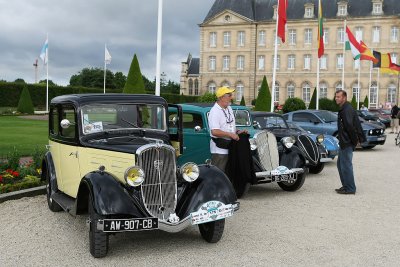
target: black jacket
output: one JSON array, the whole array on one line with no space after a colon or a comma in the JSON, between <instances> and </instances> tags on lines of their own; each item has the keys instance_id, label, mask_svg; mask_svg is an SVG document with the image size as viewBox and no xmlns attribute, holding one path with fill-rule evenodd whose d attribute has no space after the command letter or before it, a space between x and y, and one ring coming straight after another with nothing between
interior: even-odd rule
<instances>
[{"instance_id":1,"label":"black jacket","mask_svg":"<svg viewBox=\"0 0 400 267\"><path fill-rule=\"evenodd\" d=\"M396 105L392 107L391 112L391 118L393 119L397 118L397 115L399 111L399 109L397 105Z\"/></svg>"},{"instance_id":2,"label":"black jacket","mask_svg":"<svg viewBox=\"0 0 400 267\"><path fill-rule=\"evenodd\" d=\"M358 143L362 143L366 141L366 138L359 119L357 114L349 102L346 102L341 108L338 113L338 136L340 148L343 149L347 147L353 147L354 150Z\"/></svg>"}]
</instances>

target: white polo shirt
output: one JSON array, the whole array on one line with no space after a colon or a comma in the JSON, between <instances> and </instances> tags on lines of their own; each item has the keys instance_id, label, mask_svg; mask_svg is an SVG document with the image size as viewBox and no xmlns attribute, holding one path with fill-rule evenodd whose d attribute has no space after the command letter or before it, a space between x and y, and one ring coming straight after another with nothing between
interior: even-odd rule
<instances>
[{"instance_id":1,"label":"white polo shirt","mask_svg":"<svg viewBox=\"0 0 400 267\"><path fill-rule=\"evenodd\" d=\"M211 130L218 129L223 130L221 131L236 133L235 119L233 111L229 105L226 109L221 108L216 102L211 109L208 117L208 121L210 130L210 137L217 137L212 135ZM213 140L211 138L210 147L210 152L213 154L228 154L228 149L224 149L218 148Z\"/></svg>"}]
</instances>

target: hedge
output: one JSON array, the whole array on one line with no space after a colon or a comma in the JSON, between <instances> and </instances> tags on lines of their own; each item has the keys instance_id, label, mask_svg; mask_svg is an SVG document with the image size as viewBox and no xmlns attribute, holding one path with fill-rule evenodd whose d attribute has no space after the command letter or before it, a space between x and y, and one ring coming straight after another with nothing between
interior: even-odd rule
<instances>
[{"instance_id":1,"label":"hedge","mask_svg":"<svg viewBox=\"0 0 400 267\"><path fill-rule=\"evenodd\" d=\"M45 105L46 97L46 84L28 84L18 83L0 82L0 107L17 107L20 96L24 86L28 88L32 101L33 105L37 108L45 110L46 103ZM103 88L92 88L80 87L49 85L49 101L53 98L60 95L71 94L96 93L103 93ZM189 96L174 94L161 93L161 96L166 99L168 103L182 103L199 102L199 96ZM106 92L113 93L121 93L123 89L116 89L110 90L110 89ZM146 93L150 94L154 94L154 92L146 91Z\"/></svg>"}]
</instances>

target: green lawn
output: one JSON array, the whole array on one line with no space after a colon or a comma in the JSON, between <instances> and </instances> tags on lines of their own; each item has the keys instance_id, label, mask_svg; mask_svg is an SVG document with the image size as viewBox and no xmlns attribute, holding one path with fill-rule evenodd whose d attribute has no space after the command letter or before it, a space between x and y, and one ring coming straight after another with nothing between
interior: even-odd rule
<instances>
[{"instance_id":1,"label":"green lawn","mask_svg":"<svg viewBox=\"0 0 400 267\"><path fill-rule=\"evenodd\" d=\"M13 151L14 147L17 149L18 153L24 156L30 156L34 151L36 147L44 149L46 144L48 144L48 122L41 120L25 119L15 116L0 116L0 158L2 158L10 152Z\"/></svg>"}]
</instances>

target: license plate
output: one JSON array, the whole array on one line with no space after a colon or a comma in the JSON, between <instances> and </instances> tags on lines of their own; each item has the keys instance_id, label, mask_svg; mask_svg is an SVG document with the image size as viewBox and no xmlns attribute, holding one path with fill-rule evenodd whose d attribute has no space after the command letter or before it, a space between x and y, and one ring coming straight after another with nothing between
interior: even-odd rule
<instances>
[{"instance_id":1,"label":"license plate","mask_svg":"<svg viewBox=\"0 0 400 267\"><path fill-rule=\"evenodd\" d=\"M386 139L385 137L378 137L377 139L378 141L382 141Z\"/></svg>"},{"instance_id":2,"label":"license plate","mask_svg":"<svg viewBox=\"0 0 400 267\"><path fill-rule=\"evenodd\" d=\"M272 181L278 182L291 180L295 179L295 175L296 175L295 173L291 173L291 174L272 175L271 180L272 178Z\"/></svg>"},{"instance_id":3,"label":"license plate","mask_svg":"<svg viewBox=\"0 0 400 267\"><path fill-rule=\"evenodd\" d=\"M217 201L210 201L206 203L205 203L200 207L198 211L194 212L191 213L191 221L192 225L205 223L222 219L232 216L234 211L234 208L232 204L229 204L225 205L224 203Z\"/></svg>"},{"instance_id":4,"label":"license plate","mask_svg":"<svg viewBox=\"0 0 400 267\"><path fill-rule=\"evenodd\" d=\"M137 218L135 219L105 219L103 220L104 226L104 232L112 232L131 231L150 230L154 229L158 229L158 218Z\"/></svg>"}]
</instances>

